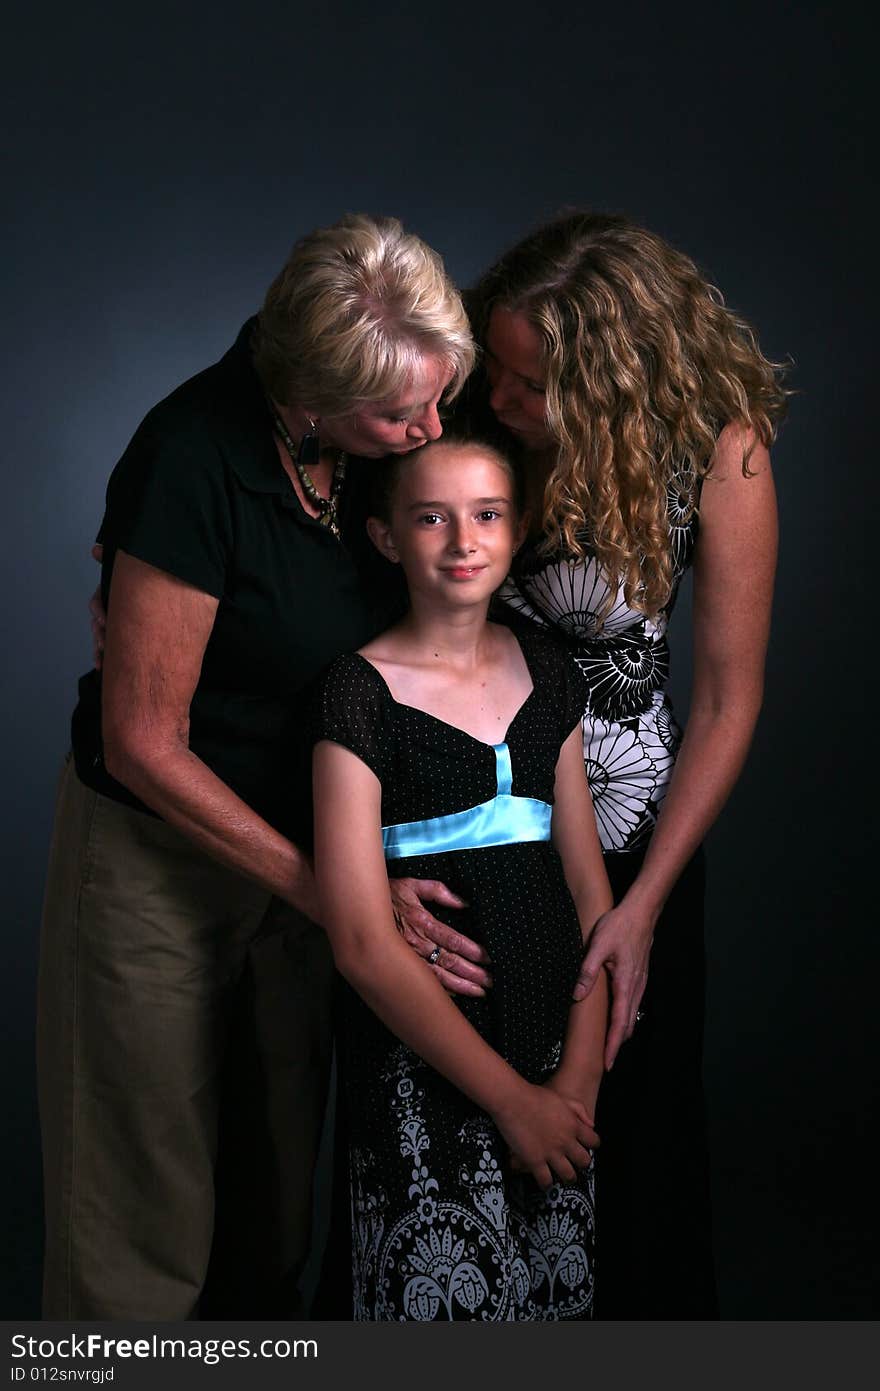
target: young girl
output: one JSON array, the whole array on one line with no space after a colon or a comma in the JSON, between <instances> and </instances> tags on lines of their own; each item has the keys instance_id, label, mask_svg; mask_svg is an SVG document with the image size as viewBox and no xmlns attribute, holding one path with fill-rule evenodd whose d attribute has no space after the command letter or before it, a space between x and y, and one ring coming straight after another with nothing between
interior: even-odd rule
<instances>
[{"instance_id":1,"label":"young girl","mask_svg":"<svg viewBox=\"0 0 880 1391\"><path fill-rule=\"evenodd\" d=\"M486 620L490 597L504 580L522 531L510 465L484 443L443 440L387 465L386 505L368 525L373 542L407 577L411 607L401 623L330 667L319 692L314 737L315 865L323 918L346 989L340 1060L350 1130L355 1320L495 1320L590 1318L593 1287L593 1114L601 1075L606 1016L604 987L576 1005L570 1002L586 937L612 902L584 771L580 720L585 701L584 680L572 662L542 634L520 637ZM451 997L396 931L387 876L440 879L469 905L451 915L489 954L494 987L476 997Z\"/></svg>"}]
</instances>

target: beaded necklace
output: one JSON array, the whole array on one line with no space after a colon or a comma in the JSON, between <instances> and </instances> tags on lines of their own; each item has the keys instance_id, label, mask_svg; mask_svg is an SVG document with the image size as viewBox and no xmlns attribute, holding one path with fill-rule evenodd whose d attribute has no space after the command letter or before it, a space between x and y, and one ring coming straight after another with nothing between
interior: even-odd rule
<instances>
[{"instance_id":1,"label":"beaded necklace","mask_svg":"<svg viewBox=\"0 0 880 1391\"><path fill-rule=\"evenodd\" d=\"M307 464L314 467L320 459L320 447L317 426L310 419L311 431L303 436L298 451L283 421L270 402L269 409L275 430L284 444L293 464L305 495L318 512L317 519L321 525L326 526L337 540L341 540L338 518L338 504L346 473L347 455L340 451L334 470L328 498L321 495L307 469Z\"/></svg>"}]
</instances>

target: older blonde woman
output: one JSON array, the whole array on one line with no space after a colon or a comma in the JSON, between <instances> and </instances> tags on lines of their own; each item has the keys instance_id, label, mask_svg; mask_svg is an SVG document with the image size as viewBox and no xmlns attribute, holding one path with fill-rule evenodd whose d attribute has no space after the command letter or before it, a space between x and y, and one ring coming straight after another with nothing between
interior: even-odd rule
<instances>
[{"instance_id":1,"label":"older blonde woman","mask_svg":"<svg viewBox=\"0 0 880 1391\"><path fill-rule=\"evenodd\" d=\"M312 1171L326 1094L330 955L318 927L311 863L298 841L307 808L292 806L289 713L296 694L329 659L364 642L388 620L345 545L348 457L407 452L440 434L438 405L459 388L472 366L472 342L464 310L438 256L394 221L354 217L303 239L227 355L151 409L110 478L103 528L102 593L108 616L103 670L84 676L73 722L73 757L63 773L44 913L39 998L39 1068L46 1197L45 1317L185 1319L197 1311L267 1317L296 1311L296 1280L307 1251ZM224 1206L223 1181L233 1151L256 1154L238 1216ZM231 1101L224 1088L250 1053L254 1072ZM214 1294L204 1294L213 1251Z\"/></svg>"}]
</instances>

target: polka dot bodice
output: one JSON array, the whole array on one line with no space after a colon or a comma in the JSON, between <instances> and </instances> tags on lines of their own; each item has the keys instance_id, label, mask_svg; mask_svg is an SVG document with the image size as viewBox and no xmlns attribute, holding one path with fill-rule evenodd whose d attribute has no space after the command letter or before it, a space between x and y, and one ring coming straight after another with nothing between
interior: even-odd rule
<instances>
[{"instance_id":1,"label":"polka dot bodice","mask_svg":"<svg viewBox=\"0 0 880 1391\"><path fill-rule=\"evenodd\" d=\"M492 798L496 790L496 760L494 747L421 710L395 701L382 677L368 661L357 654L347 654L332 664L321 694L316 736L333 740L351 749L374 771L382 784L382 824L394 824L461 811ZM518 710L503 737L510 750L513 794L552 803L556 761L562 743L580 719L587 688L575 665L548 638L531 633L520 640L534 688Z\"/></svg>"},{"instance_id":2,"label":"polka dot bodice","mask_svg":"<svg viewBox=\"0 0 880 1391\"><path fill-rule=\"evenodd\" d=\"M486 946L493 963L494 988L485 999L456 1002L516 1067L535 1077L545 1075L562 1032L581 953L581 931L556 850L546 841L426 854L390 861L390 875L440 880L469 903L466 910L437 910L437 915ZM364 658L352 653L333 662L318 693L312 739L329 739L347 746L375 772L382 786L381 823L389 826L459 812L489 800L497 793L495 748L425 712L395 701L381 676ZM561 745L581 718L587 687L577 667L552 639L535 632L519 638L534 686L505 733L511 760L513 794L552 803L555 771Z\"/></svg>"}]
</instances>

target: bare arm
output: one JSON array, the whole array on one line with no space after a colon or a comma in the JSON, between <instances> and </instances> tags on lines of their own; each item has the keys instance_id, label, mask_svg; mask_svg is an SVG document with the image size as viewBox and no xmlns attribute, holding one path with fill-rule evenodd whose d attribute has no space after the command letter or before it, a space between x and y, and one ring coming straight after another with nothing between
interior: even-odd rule
<instances>
[{"instance_id":1,"label":"bare arm","mask_svg":"<svg viewBox=\"0 0 880 1391\"><path fill-rule=\"evenodd\" d=\"M610 1067L622 1041L631 1034L646 980L652 933L669 892L726 801L744 763L761 704L777 547L776 501L768 451L758 444L750 459L751 476L743 476L741 465L745 435L742 427L730 425L723 429L709 475L703 485L694 580L694 671L691 707L685 735L668 792L640 872L622 901L598 923L580 979L590 990L605 963L613 978L613 1007L605 1063Z\"/></svg>"},{"instance_id":2,"label":"bare arm","mask_svg":"<svg viewBox=\"0 0 880 1391\"><path fill-rule=\"evenodd\" d=\"M597 920L612 907L613 899L603 859L584 766L582 730L579 724L563 745L556 769L552 830L553 840L562 861L566 880L575 902L584 942L588 941ZM571 1004L562 1061L550 1084L562 1094L576 1097L583 1102L592 1119L604 1068L603 1060L607 1020L607 990L604 971L600 971L596 985L586 998Z\"/></svg>"},{"instance_id":3,"label":"bare arm","mask_svg":"<svg viewBox=\"0 0 880 1391\"><path fill-rule=\"evenodd\" d=\"M411 951L395 929L380 832L380 785L372 771L349 750L325 740L316 746L314 760L315 858L319 896L337 967L387 1027L495 1119L508 1144L541 1184L548 1186L552 1172L567 1180L590 1162L587 1147L592 1134L583 1105L527 1083L472 1027L425 964Z\"/></svg>"},{"instance_id":4,"label":"bare arm","mask_svg":"<svg viewBox=\"0 0 880 1391\"><path fill-rule=\"evenodd\" d=\"M217 608L217 599L119 550L115 560L103 665L103 732L106 767L113 776L212 857L250 877L316 920L317 906L312 869L307 857L247 805L189 749L189 711Z\"/></svg>"}]
</instances>

